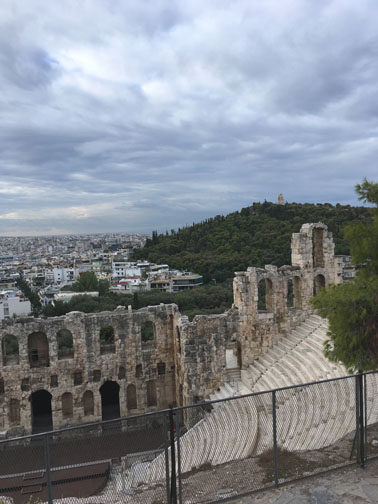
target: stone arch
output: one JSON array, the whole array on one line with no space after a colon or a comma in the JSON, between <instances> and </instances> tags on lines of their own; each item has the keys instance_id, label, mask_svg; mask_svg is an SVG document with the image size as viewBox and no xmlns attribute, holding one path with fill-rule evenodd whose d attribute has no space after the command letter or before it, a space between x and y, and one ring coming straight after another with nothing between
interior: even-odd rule
<instances>
[{"instance_id":1,"label":"stone arch","mask_svg":"<svg viewBox=\"0 0 378 504\"><path fill-rule=\"evenodd\" d=\"M19 425L20 423L20 401L17 399L11 398L9 402L9 421L10 425Z\"/></svg>"},{"instance_id":2,"label":"stone arch","mask_svg":"<svg viewBox=\"0 0 378 504\"><path fill-rule=\"evenodd\" d=\"M68 329L64 328L59 330L57 334L58 354L58 359L72 358L74 357L73 336L71 332Z\"/></svg>"},{"instance_id":3,"label":"stone arch","mask_svg":"<svg viewBox=\"0 0 378 504\"><path fill-rule=\"evenodd\" d=\"M52 407L51 404L52 396L47 390L41 389L31 394L30 398L32 414L32 432L37 433L51 431L53 428Z\"/></svg>"},{"instance_id":4,"label":"stone arch","mask_svg":"<svg viewBox=\"0 0 378 504\"><path fill-rule=\"evenodd\" d=\"M294 304L294 308L299 309L303 308L302 307L302 281L300 277L296 275L296 276L293 277L293 284Z\"/></svg>"},{"instance_id":5,"label":"stone arch","mask_svg":"<svg viewBox=\"0 0 378 504\"><path fill-rule=\"evenodd\" d=\"M142 377L143 375L143 373L142 364L137 364L135 370L135 377L138 378Z\"/></svg>"},{"instance_id":6,"label":"stone arch","mask_svg":"<svg viewBox=\"0 0 378 504\"><path fill-rule=\"evenodd\" d=\"M261 279L258 283L258 309L263 311L272 312L273 310L273 282L268 278L264 278L266 279Z\"/></svg>"},{"instance_id":7,"label":"stone arch","mask_svg":"<svg viewBox=\"0 0 378 504\"><path fill-rule=\"evenodd\" d=\"M100 337L100 353L102 354L113 353L115 352L115 334L113 326L109 325L105 325L100 328L99 339Z\"/></svg>"},{"instance_id":8,"label":"stone arch","mask_svg":"<svg viewBox=\"0 0 378 504\"><path fill-rule=\"evenodd\" d=\"M150 407L157 406L157 401L156 384L155 380L151 380L147 381L147 407Z\"/></svg>"},{"instance_id":9,"label":"stone arch","mask_svg":"<svg viewBox=\"0 0 378 504\"><path fill-rule=\"evenodd\" d=\"M102 410L102 421L108 420L115 419L120 417L120 410L119 393L120 387L118 383L114 381L108 380L100 387L101 400Z\"/></svg>"},{"instance_id":10,"label":"stone arch","mask_svg":"<svg viewBox=\"0 0 378 504\"><path fill-rule=\"evenodd\" d=\"M124 366L120 366L118 372L118 379L125 379L126 375L126 370Z\"/></svg>"},{"instance_id":11,"label":"stone arch","mask_svg":"<svg viewBox=\"0 0 378 504\"><path fill-rule=\"evenodd\" d=\"M164 362L161 362L157 363L157 370L158 376L164 375L166 372L166 364Z\"/></svg>"},{"instance_id":12,"label":"stone arch","mask_svg":"<svg viewBox=\"0 0 378 504\"><path fill-rule=\"evenodd\" d=\"M324 229L320 227L314 227L313 232L313 264L314 268L324 268Z\"/></svg>"},{"instance_id":13,"label":"stone arch","mask_svg":"<svg viewBox=\"0 0 378 504\"><path fill-rule=\"evenodd\" d=\"M4 366L9 365L15 365L19 364L19 346L17 337L11 334L5 334L2 340L2 344L3 364Z\"/></svg>"},{"instance_id":14,"label":"stone arch","mask_svg":"<svg viewBox=\"0 0 378 504\"><path fill-rule=\"evenodd\" d=\"M288 308L294 307L294 289L293 280L292 278L288 278L287 283L286 300L286 304Z\"/></svg>"},{"instance_id":15,"label":"stone arch","mask_svg":"<svg viewBox=\"0 0 378 504\"><path fill-rule=\"evenodd\" d=\"M152 321L147 321L142 323L141 328L141 341L144 342L153 341L155 338L155 326Z\"/></svg>"},{"instance_id":16,"label":"stone arch","mask_svg":"<svg viewBox=\"0 0 378 504\"><path fill-rule=\"evenodd\" d=\"M71 392L67 392L62 395L61 399L62 403L62 414L63 418L72 418L73 416L73 398Z\"/></svg>"},{"instance_id":17,"label":"stone arch","mask_svg":"<svg viewBox=\"0 0 378 504\"><path fill-rule=\"evenodd\" d=\"M319 274L316 275L314 279L314 294L315 296L319 294L322 289L325 288L326 284L325 278L324 275L319 273Z\"/></svg>"},{"instance_id":18,"label":"stone arch","mask_svg":"<svg viewBox=\"0 0 378 504\"><path fill-rule=\"evenodd\" d=\"M126 393L127 406L128 410L138 409L137 408L137 399L136 388L134 384L130 384L127 386Z\"/></svg>"},{"instance_id":19,"label":"stone arch","mask_svg":"<svg viewBox=\"0 0 378 504\"><path fill-rule=\"evenodd\" d=\"M87 390L84 394L83 396L83 400L84 416L89 416L94 415L94 396L92 391Z\"/></svg>"},{"instance_id":20,"label":"stone arch","mask_svg":"<svg viewBox=\"0 0 378 504\"><path fill-rule=\"evenodd\" d=\"M49 347L47 337L45 333L41 332L34 332L28 336L28 350L30 367L45 367L49 366Z\"/></svg>"}]
</instances>

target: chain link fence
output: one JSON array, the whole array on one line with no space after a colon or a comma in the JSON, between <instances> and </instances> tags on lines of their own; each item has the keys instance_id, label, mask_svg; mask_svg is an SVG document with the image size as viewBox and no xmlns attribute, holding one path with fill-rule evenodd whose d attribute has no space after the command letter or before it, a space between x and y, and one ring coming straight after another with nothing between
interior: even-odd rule
<instances>
[{"instance_id":1,"label":"chain link fence","mask_svg":"<svg viewBox=\"0 0 378 504\"><path fill-rule=\"evenodd\" d=\"M363 466L370 458L378 456L378 373L372 372L237 397L70 428L48 433L0 441L0 503L29 504L50 503L79 504L108 504L123 503L144 504L201 503L218 502L357 462Z\"/></svg>"}]
</instances>

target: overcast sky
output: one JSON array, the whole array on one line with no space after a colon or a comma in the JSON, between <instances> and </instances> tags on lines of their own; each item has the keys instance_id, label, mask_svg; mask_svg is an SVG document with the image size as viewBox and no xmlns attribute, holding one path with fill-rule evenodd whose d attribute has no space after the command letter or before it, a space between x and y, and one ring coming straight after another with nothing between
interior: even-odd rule
<instances>
[{"instance_id":1,"label":"overcast sky","mask_svg":"<svg viewBox=\"0 0 378 504\"><path fill-rule=\"evenodd\" d=\"M225 214L262 200L275 201L281 191L287 201L358 204L353 187L365 177L378 182L378 4L376 0L181 0L0 0L0 235L120 231L145 232L175 228L218 214Z\"/></svg>"}]
</instances>

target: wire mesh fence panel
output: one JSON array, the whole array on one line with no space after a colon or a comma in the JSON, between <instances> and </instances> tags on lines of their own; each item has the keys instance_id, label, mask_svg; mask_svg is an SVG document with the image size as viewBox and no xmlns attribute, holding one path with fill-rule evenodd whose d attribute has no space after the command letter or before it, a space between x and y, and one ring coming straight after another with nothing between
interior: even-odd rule
<instances>
[{"instance_id":1,"label":"wire mesh fence panel","mask_svg":"<svg viewBox=\"0 0 378 504\"><path fill-rule=\"evenodd\" d=\"M365 437L365 456L368 458L373 458L378 456L378 404L377 400L378 394L378 373L367 373L364 378L365 392L365 422L366 426Z\"/></svg>"},{"instance_id":2,"label":"wire mesh fence panel","mask_svg":"<svg viewBox=\"0 0 378 504\"><path fill-rule=\"evenodd\" d=\"M179 488L183 502L213 502L230 497L250 492L266 485L265 476L265 467L260 466L259 453L272 448L271 394L237 398L233 398L227 401L208 403L205 408L201 406L192 407L182 411L184 426L186 414L200 419L196 424L180 435L179 446L180 465L179 476ZM264 436L258 430L262 429Z\"/></svg>"},{"instance_id":3,"label":"wire mesh fence panel","mask_svg":"<svg viewBox=\"0 0 378 504\"><path fill-rule=\"evenodd\" d=\"M49 444L52 480L52 491L54 499L74 497L87 497L91 495L100 495L103 503L113 503L122 496L123 500L129 496L131 502L139 503L166 502L165 459L167 444L167 435L166 412L124 418L77 428L55 432ZM161 460L162 469L153 479L150 475L151 466L155 460Z\"/></svg>"},{"instance_id":4,"label":"wire mesh fence panel","mask_svg":"<svg viewBox=\"0 0 378 504\"><path fill-rule=\"evenodd\" d=\"M0 496L13 498L14 504L26 504L36 498L44 499L47 495L47 485L45 465L44 439L40 436L15 439L8 441L4 441L0 443Z\"/></svg>"},{"instance_id":5,"label":"wire mesh fence panel","mask_svg":"<svg viewBox=\"0 0 378 504\"><path fill-rule=\"evenodd\" d=\"M279 483L350 463L356 460L354 452L356 429L356 393L354 376L345 379L312 384L277 391L277 413L278 479Z\"/></svg>"}]
</instances>

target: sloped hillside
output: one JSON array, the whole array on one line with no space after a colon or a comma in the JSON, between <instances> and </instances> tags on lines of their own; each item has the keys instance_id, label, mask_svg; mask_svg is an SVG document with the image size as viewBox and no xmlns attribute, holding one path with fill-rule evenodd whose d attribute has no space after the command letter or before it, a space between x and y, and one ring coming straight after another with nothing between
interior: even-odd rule
<instances>
[{"instance_id":1,"label":"sloped hillside","mask_svg":"<svg viewBox=\"0 0 378 504\"><path fill-rule=\"evenodd\" d=\"M225 216L217 216L197 224L163 234L153 233L152 239L147 241L146 246L135 254L136 259L147 259L154 262L167 263L171 266L194 271L203 275L206 282L212 279L223 281L233 277L234 271L243 270L252 265L262 267L266 264L273 264L277 265L290 264L290 246L291 234L298 231L304 222L324 222L333 234L336 247L335 254L349 254L349 247L344 239L343 230L346 224L353 221L367 221L371 219L369 208L324 204L303 204L289 203L282 205L265 202L256 204Z\"/></svg>"}]
</instances>

